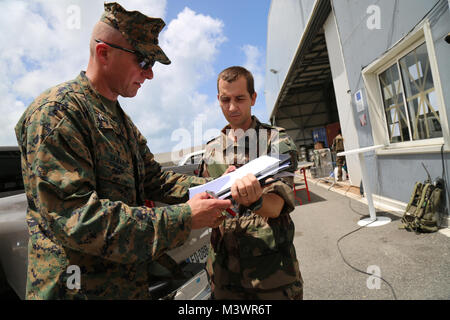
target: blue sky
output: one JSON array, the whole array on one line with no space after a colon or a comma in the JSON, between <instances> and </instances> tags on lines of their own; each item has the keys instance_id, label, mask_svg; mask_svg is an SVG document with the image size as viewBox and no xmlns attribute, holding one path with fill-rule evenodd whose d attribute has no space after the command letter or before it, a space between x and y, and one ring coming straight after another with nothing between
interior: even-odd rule
<instances>
[{"instance_id":1,"label":"blue sky","mask_svg":"<svg viewBox=\"0 0 450 320\"><path fill-rule=\"evenodd\" d=\"M157 64L154 69L155 79L145 83L135 98L119 100L125 111L130 115L146 138L153 153L172 151L176 148L187 147L206 142L226 124L216 98L216 77L221 70L232 65L246 66L254 75L258 98L253 112L263 121L268 121L264 95L264 81L266 50L267 22L270 0L231 0L227 1L205 0L124 0L118 2L128 10L138 10L150 16L162 17L167 24L160 35L160 44L173 63L168 66ZM97 0L1 0L0 5L0 29L9 31L3 33L0 43L0 94L3 98L0 102L0 109L3 115L0 119L0 145L16 145L14 127L27 105L44 90L59 83L75 78L81 70L86 70L90 32L103 11L103 1ZM194 137L193 132L201 126L201 134ZM187 132L191 133L190 139L180 138Z\"/></svg>"},{"instance_id":2,"label":"blue sky","mask_svg":"<svg viewBox=\"0 0 450 320\"><path fill-rule=\"evenodd\" d=\"M257 62L262 72L264 72L266 56L267 24L267 20L270 4L270 0L244 0L238 1L234 0L230 1L209 0L193 0L189 1L181 0L168 1L167 10L167 19L171 20L186 7L190 8L196 12L220 19L224 24L223 31L228 40L220 45L220 51L214 64L214 68L217 73L226 68L232 65L240 65L245 64L246 58L246 54L241 48L246 45L251 45L259 49L260 56ZM254 110L257 116L264 118L264 122L269 119L266 110L264 95L264 86L261 86L259 92L258 102ZM216 81L214 79L205 84L205 89L209 92L216 92Z\"/></svg>"},{"instance_id":3,"label":"blue sky","mask_svg":"<svg viewBox=\"0 0 450 320\"><path fill-rule=\"evenodd\" d=\"M167 5L167 19L171 20L186 7L188 7L196 12L216 18L224 22L224 33L228 39L221 47L220 54L215 65L219 71L238 61L243 61L245 57L244 53L240 49L243 45L252 44L260 48L265 52L267 35L267 18L270 5L270 0L242 0L238 1L234 0L230 1L209 0L192 0L190 1L180 0L168 1ZM265 60L265 53L263 59Z\"/></svg>"}]
</instances>

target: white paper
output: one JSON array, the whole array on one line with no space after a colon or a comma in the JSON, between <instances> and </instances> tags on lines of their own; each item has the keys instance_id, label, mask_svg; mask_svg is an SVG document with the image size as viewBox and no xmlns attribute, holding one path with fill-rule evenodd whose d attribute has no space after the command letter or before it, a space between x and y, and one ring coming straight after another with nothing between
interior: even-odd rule
<instances>
[{"instance_id":1,"label":"white paper","mask_svg":"<svg viewBox=\"0 0 450 320\"><path fill-rule=\"evenodd\" d=\"M251 161L245 165L226 175L220 177L210 182L203 185L197 186L189 189L189 197L191 198L195 195L207 191L211 191L217 194L218 193L227 189L232 186L236 179L240 179L250 173L256 175L266 169L279 163L279 159L265 155ZM277 166L271 170L260 177L257 177L260 179L271 175L283 168L289 167L289 164L287 163L279 167ZM230 195L230 192L229 192L219 197L220 199L224 199Z\"/></svg>"}]
</instances>

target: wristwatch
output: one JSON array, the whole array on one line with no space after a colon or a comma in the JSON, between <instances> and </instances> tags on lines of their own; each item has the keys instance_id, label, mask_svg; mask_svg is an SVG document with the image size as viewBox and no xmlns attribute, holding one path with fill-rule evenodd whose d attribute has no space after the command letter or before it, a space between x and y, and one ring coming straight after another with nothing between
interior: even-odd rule
<instances>
[{"instance_id":1,"label":"wristwatch","mask_svg":"<svg viewBox=\"0 0 450 320\"><path fill-rule=\"evenodd\" d=\"M260 198L249 206L246 208L251 211L255 211L259 210L262 206L263 202L263 197L261 196Z\"/></svg>"}]
</instances>

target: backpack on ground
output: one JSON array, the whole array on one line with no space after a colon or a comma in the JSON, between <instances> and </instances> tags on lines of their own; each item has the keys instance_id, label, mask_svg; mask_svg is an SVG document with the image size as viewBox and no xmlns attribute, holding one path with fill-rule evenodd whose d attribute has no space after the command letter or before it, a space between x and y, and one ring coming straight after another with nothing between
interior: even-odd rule
<instances>
[{"instance_id":1,"label":"backpack on ground","mask_svg":"<svg viewBox=\"0 0 450 320\"><path fill-rule=\"evenodd\" d=\"M401 229L405 229L409 231L414 231L417 233L429 233L438 231L438 221L444 193L444 184L442 179L438 179L432 184L430 177L424 183L418 182L415 184L412 195L401 220L402 224Z\"/></svg>"}]
</instances>

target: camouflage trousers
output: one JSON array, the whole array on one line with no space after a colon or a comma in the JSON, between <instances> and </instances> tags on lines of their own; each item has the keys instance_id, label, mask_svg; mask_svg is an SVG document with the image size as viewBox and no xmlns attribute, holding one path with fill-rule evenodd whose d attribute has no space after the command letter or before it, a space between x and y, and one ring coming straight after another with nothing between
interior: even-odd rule
<instances>
[{"instance_id":1,"label":"camouflage trousers","mask_svg":"<svg viewBox=\"0 0 450 320\"><path fill-rule=\"evenodd\" d=\"M345 161L345 156L338 156L336 159L336 165L338 168L338 181L342 181L342 168L345 164L346 160Z\"/></svg>"}]
</instances>

